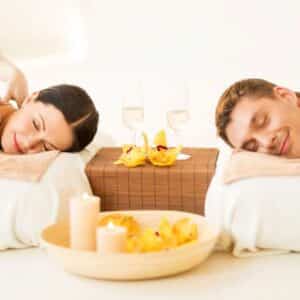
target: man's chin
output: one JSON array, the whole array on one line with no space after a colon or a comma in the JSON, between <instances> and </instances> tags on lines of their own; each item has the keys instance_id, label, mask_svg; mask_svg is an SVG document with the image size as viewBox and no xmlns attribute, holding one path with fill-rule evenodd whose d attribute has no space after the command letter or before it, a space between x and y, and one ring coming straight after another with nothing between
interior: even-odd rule
<instances>
[{"instance_id":1,"label":"man's chin","mask_svg":"<svg viewBox=\"0 0 300 300\"><path fill-rule=\"evenodd\" d=\"M292 152L290 153L286 153L288 154L281 156L283 157L291 159L296 159L300 158L300 152Z\"/></svg>"}]
</instances>

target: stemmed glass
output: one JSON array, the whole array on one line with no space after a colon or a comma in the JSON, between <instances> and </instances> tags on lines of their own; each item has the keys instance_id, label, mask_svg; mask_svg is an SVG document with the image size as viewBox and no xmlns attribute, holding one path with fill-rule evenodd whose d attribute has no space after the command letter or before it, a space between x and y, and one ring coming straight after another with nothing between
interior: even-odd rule
<instances>
[{"instance_id":1,"label":"stemmed glass","mask_svg":"<svg viewBox=\"0 0 300 300\"><path fill-rule=\"evenodd\" d=\"M122 118L124 126L128 128L131 132L131 143L135 145L137 138L137 133L142 130L144 119L144 103L143 96L142 83L138 81L138 83L131 92L124 96L122 104Z\"/></svg>"},{"instance_id":2,"label":"stemmed glass","mask_svg":"<svg viewBox=\"0 0 300 300\"><path fill-rule=\"evenodd\" d=\"M187 83L185 82L174 85L174 91L171 96L168 104L168 108L166 113L166 117L168 126L173 132L176 138L176 144L178 145L182 144L182 133L185 129L190 119L189 104L189 93ZM181 153L177 156L179 160L187 159L191 156L189 155Z\"/></svg>"}]
</instances>

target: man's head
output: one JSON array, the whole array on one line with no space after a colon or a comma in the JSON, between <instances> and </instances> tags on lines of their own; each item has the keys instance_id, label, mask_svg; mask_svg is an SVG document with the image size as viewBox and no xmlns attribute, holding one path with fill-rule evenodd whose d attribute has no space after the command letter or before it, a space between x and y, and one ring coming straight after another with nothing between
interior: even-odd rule
<instances>
[{"instance_id":1,"label":"man's head","mask_svg":"<svg viewBox=\"0 0 300 300\"><path fill-rule=\"evenodd\" d=\"M91 99L85 91L77 86L67 85L58 85L34 93L25 99L21 108L11 114L3 130L1 138L1 145L4 152L13 154L30 153L35 153L50 150L55 150L71 152L76 152L81 150L91 142L97 130L98 122L98 113Z\"/></svg>"},{"instance_id":2,"label":"man's head","mask_svg":"<svg viewBox=\"0 0 300 300\"><path fill-rule=\"evenodd\" d=\"M247 79L235 83L226 90L221 97L217 106L215 119L218 135L231 146L236 149L243 149L249 151L254 151L277 155L281 155L292 158L300 157L300 106L299 94L287 89L261 79Z\"/></svg>"}]
</instances>

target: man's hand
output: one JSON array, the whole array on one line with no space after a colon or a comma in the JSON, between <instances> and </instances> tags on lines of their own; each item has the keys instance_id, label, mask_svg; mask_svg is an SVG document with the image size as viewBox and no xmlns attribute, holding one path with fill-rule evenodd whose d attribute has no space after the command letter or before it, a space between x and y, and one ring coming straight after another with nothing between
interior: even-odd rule
<instances>
[{"instance_id":1,"label":"man's hand","mask_svg":"<svg viewBox=\"0 0 300 300\"><path fill-rule=\"evenodd\" d=\"M24 100L28 95L28 84L26 79L22 71L16 68L11 74L11 76L7 82L7 88L5 93L1 99L0 97L0 103L8 103L9 100L15 100L18 104L20 106Z\"/></svg>"}]
</instances>

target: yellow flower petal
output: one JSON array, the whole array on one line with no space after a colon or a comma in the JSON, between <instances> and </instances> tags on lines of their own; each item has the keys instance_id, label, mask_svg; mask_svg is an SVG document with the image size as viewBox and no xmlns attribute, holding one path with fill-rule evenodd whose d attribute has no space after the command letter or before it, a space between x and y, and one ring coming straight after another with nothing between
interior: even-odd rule
<instances>
[{"instance_id":1,"label":"yellow flower petal","mask_svg":"<svg viewBox=\"0 0 300 300\"><path fill-rule=\"evenodd\" d=\"M162 146L167 147L167 141L166 134L164 130L160 130L162 131L159 131L156 135L154 139L154 144L157 146L161 145Z\"/></svg>"}]
</instances>

